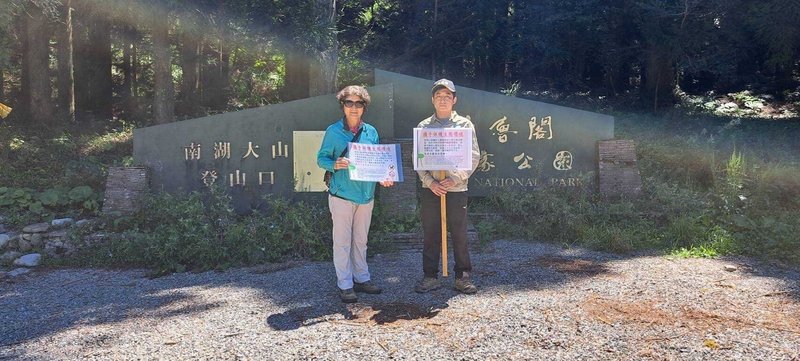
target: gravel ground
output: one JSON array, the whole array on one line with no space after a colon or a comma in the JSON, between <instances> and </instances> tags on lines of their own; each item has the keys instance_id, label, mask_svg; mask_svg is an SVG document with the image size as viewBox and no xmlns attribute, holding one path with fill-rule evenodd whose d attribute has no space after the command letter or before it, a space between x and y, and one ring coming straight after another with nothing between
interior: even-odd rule
<instances>
[{"instance_id":1,"label":"gravel ground","mask_svg":"<svg viewBox=\"0 0 800 361\"><path fill-rule=\"evenodd\" d=\"M800 360L800 272L796 269L766 265L747 259L674 259L649 255L621 256L530 242L496 241L486 248L473 251L474 277L481 291L472 297L452 291L452 277L443 281L448 287L420 296L411 290L422 271L419 252L401 252L382 255L369 259L374 281L385 289L382 295L360 295L359 304L345 305L339 303L332 264L325 262L298 262L217 272L175 274L150 280L143 271L116 271L80 269L38 271L0 283L0 359L274 359L566 359L570 360L659 359Z\"/></svg>"}]
</instances>

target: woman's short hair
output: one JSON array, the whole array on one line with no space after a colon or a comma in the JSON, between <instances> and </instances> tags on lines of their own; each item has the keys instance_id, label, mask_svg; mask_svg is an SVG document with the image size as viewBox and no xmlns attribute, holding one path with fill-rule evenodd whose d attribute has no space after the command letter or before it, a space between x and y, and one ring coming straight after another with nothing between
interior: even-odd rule
<instances>
[{"instance_id":1,"label":"woman's short hair","mask_svg":"<svg viewBox=\"0 0 800 361\"><path fill-rule=\"evenodd\" d=\"M371 100L370 96L367 90L362 86L355 85L347 86L337 93L336 98L341 103L345 101L348 96L354 95L360 97L364 102L365 107L370 105Z\"/></svg>"}]
</instances>

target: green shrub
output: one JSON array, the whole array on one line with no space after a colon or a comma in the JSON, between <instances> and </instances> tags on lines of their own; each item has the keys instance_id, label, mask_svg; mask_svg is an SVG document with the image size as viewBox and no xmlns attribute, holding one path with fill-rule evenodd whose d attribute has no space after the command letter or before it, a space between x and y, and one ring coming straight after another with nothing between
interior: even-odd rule
<instances>
[{"instance_id":1,"label":"green shrub","mask_svg":"<svg viewBox=\"0 0 800 361\"><path fill-rule=\"evenodd\" d=\"M643 176L654 176L666 181L692 187L698 187L702 189L708 189L713 187L715 183L714 171L715 167L714 151L706 147L690 146L687 142L674 141L669 143L661 141L660 143L637 143L637 149L640 167Z\"/></svg>"},{"instance_id":2,"label":"green shrub","mask_svg":"<svg viewBox=\"0 0 800 361\"><path fill-rule=\"evenodd\" d=\"M633 251L636 247L636 243L637 235L631 232L632 228L611 224L613 225L591 225L581 232L581 244L595 250L615 252L618 253L627 253Z\"/></svg>"},{"instance_id":3,"label":"green shrub","mask_svg":"<svg viewBox=\"0 0 800 361\"><path fill-rule=\"evenodd\" d=\"M796 167L777 165L768 165L762 169L754 186L752 197L755 202L759 202L765 208L778 207L788 210L792 209L796 210L800 209L800 170Z\"/></svg>"},{"instance_id":4,"label":"green shrub","mask_svg":"<svg viewBox=\"0 0 800 361\"><path fill-rule=\"evenodd\" d=\"M10 225L19 226L29 223L37 222L51 218L55 214L90 215L94 214L99 210L101 195L87 185L70 188L62 186L57 186L38 192L28 188L20 188L0 187L0 209L9 216Z\"/></svg>"},{"instance_id":5,"label":"green shrub","mask_svg":"<svg viewBox=\"0 0 800 361\"><path fill-rule=\"evenodd\" d=\"M84 263L99 266L132 266L149 268L156 274L187 271L200 271L284 260L290 258L329 259L331 255L330 228L330 215L326 208L301 202L293 203L278 197L266 197L266 208L244 216L237 215L232 208L230 196L221 189L214 188L209 191L175 195L164 193L151 196L146 200L142 211L133 216L106 219L105 223L107 230L117 233L108 242L89 248L82 257Z\"/></svg>"},{"instance_id":6,"label":"green shrub","mask_svg":"<svg viewBox=\"0 0 800 361\"><path fill-rule=\"evenodd\" d=\"M730 226L733 230L733 236L736 241L735 247L746 254L763 258L774 259L796 264L800 264L800 221L798 221L796 211L786 211L782 212L771 212L767 214L738 214L730 217Z\"/></svg>"},{"instance_id":7,"label":"green shrub","mask_svg":"<svg viewBox=\"0 0 800 361\"><path fill-rule=\"evenodd\" d=\"M373 254L391 251L393 246L392 239L393 235L400 233L409 233L421 231L421 224L418 209L414 211L403 214L399 214L396 212L390 212L382 202L377 197L373 211L372 220L370 229L369 240L368 254Z\"/></svg>"},{"instance_id":8,"label":"green shrub","mask_svg":"<svg viewBox=\"0 0 800 361\"><path fill-rule=\"evenodd\" d=\"M706 240L708 229L702 224L700 220L694 217L685 215L672 219L663 230L661 234L662 239L671 249L680 248L688 248L694 245L701 244Z\"/></svg>"},{"instance_id":9,"label":"green shrub","mask_svg":"<svg viewBox=\"0 0 800 361\"><path fill-rule=\"evenodd\" d=\"M320 260L330 258L332 253L331 233L332 225L331 217L327 207L321 204L317 205L303 202L292 203L283 198L267 196L268 213L262 217L266 222L263 235L267 245L278 245L282 243L289 243L290 255Z\"/></svg>"}]
</instances>

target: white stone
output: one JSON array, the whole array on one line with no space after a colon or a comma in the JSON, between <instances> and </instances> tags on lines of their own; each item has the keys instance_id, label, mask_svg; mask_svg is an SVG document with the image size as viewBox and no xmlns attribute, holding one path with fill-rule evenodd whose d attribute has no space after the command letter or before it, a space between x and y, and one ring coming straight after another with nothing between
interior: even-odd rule
<instances>
[{"instance_id":1,"label":"white stone","mask_svg":"<svg viewBox=\"0 0 800 361\"><path fill-rule=\"evenodd\" d=\"M50 229L50 224L48 223L36 223L38 224L33 224L25 227L23 230L24 233L41 233L45 232Z\"/></svg>"},{"instance_id":2,"label":"white stone","mask_svg":"<svg viewBox=\"0 0 800 361\"><path fill-rule=\"evenodd\" d=\"M29 268L17 268L13 270L9 272L8 271L8 276L13 277L14 277L27 273L31 271Z\"/></svg>"},{"instance_id":3,"label":"white stone","mask_svg":"<svg viewBox=\"0 0 800 361\"><path fill-rule=\"evenodd\" d=\"M74 219L70 218L63 218L59 219L55 219L51 221L51 225L54 227L61 228L67 227L75 223Z\"/></svg>"},{"instance_id":4,"label":"white stone","mask_svg":"<svg viewBox=\"0 0 800 361\"><path fill-rule=\"evenodd\" d=\"M23 256L19 258L14 261L14 265L28 267L34 267L38 266L41 262L41 254L37 253L28 254Z\"/></svg>"},{"instance_id":5,"label":"white stone","mask_svg":"<svg viewBox=\"0 0 800 361\"><path fill-rule=\"evenodd\" d=\"M5 234L0 234L0 250L4 248L6 248L5 247L11 238L9 235Z\"/></svg>"},{"instance_id":6,"label":"white stone","mask_svg":"<svg viewBox=\"0 0 800 361\"><path fill-rule=\"evenodd\" d=\"M90 221L86 219L81 219L83 220L78 220L75 224L75 226L80 227L85 226L83 225L87 225L91 222Z\"/></svg>"},{"instance_id":7,"label":"white stone","mask_svg":"<svg viewBox=\"0 0 800 361\"><path fill-rule=\"evenodd\" d=\"M732 265L725 265L724 268L726 271L731 272L736 271L737 269L737 267Z\"/></svg>"}]
</instances>

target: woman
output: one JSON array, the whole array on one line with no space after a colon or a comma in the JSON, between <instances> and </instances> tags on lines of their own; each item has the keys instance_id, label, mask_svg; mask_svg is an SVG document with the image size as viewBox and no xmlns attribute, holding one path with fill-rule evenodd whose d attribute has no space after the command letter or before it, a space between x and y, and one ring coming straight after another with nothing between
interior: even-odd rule
<instances>
[{"instance_id":1,"label":"woman","mask_svg":"<svg viewBox=\"0 0 800 361\"><path fill-rule=\"evenodd\" d=\"M359 86L347 86L336 95L344 114L343 118L330 125L326 130L317 158L318 166L333 173L330 179L328 201L333 223L333 258L341 300L346 303L358 302L356 292L378 294L382 290L371 282L366 259L367 242L374 201L375 182L354 181L349 179L349 162L346 152L348 142L371 144L379 144L379 135L373 126L363 122L362 117L371 100L366 88ZM380 182L383 187L390 187L394 183L390 181Z\"/></svg>"}]
</instances>

